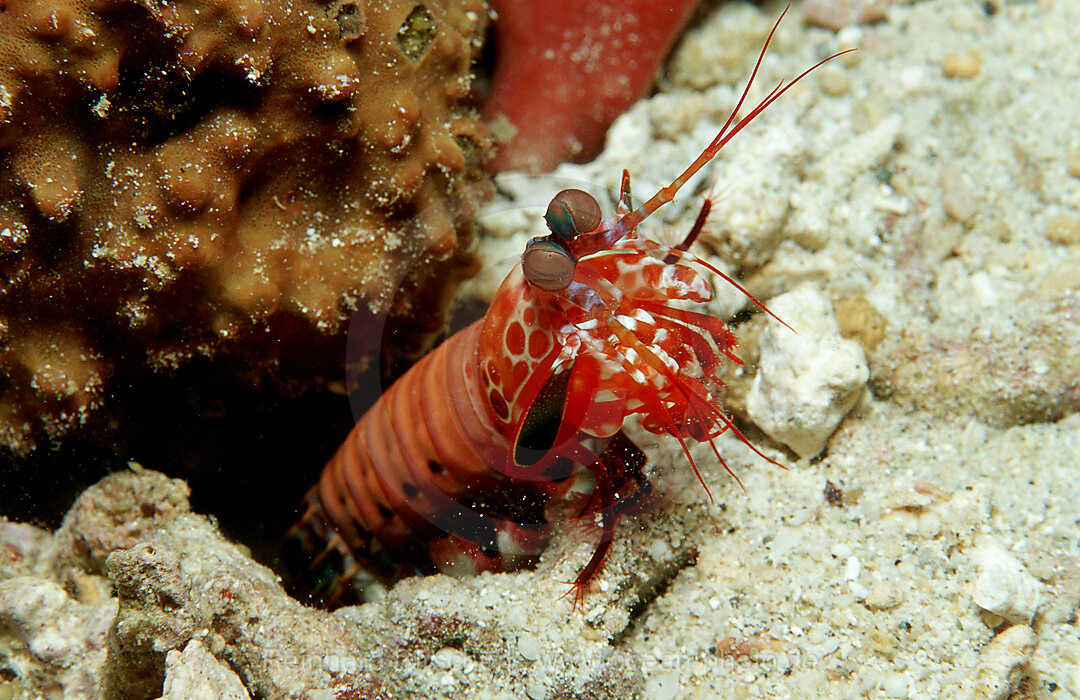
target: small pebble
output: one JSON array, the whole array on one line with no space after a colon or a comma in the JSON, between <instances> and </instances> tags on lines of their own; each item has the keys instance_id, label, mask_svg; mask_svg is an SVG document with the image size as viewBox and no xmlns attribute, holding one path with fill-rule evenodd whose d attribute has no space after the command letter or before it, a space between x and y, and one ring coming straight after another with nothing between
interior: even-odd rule
<instances>
[{"instance_id":1,"label":"small pebble","mask_svg":"<svg viewBox=\"0 0 1080 700\"><path fill-rule=\"evenodd\" d=\"M853 581L858 579L861 572L861 563L857 557L851 556L846 560L845 565L844 578L849 581Z\"/></svg>"},{"instance_id":2,"label":"small pebble","mask_svg":"<svg viewBox=\"0 0 1080 700\"><path fill-rule=\"evenodd\" d=\"M758 370L746 399L746 409L751 419L770 436L788 446L802 458L808 459L820 454L834 430L855 403L869 376L864 350L857 342L842 338L830 301L810 285L800 285L796 289L771 299L769 305L772 311L792 325L796 333L778 324L769 324L761 338L761 352Z\"/></svg>"},{"instance_id":3,"label":"small pebble","mask_svg":"<svg viewBox=\"0 0 1080 700\"><path fill-rule=\"evenodd\" d=\"M840 648L840 642L835 639L828 639L818 646L818 654L819 658L825 658L837 652Z\"/></svg>"},{"instance_id":4,"label":"small pebble","mask_svg":"<svg viewBox=\"0 0 1080 700\"><path fill-rule=\"evenodd\" d=\"M645 692L645 696L651 700L672 700L681 688L678 671L674 670L669 670L653 676L646 682Z\"/></svg>"},{"instance_id":5,"label":"small pebble","mask_svg":"<svg viewBox=\"0 0 1080 700\"><path fill-rule=\"evenodd\" d=\"M852 556L854 552L852 545L846 542L837 542L830 547L830 554L839 559L846 559Z\"/></svg>"},{"instance_id":6,"label":"small pebble","mask_svg":"<svg viewBox=\"0 0 1080 700\"><path fill-rule=\"evenodd\" d=\"M1068 174L1074 177L1080 178L1080 147L1069 147L1066 152L1066 167Z\"/></svg>"},{"instance_id":7,"label":"small pebble","mask_svg":"<svg viewBox=\"0 0 1080 700\"><path fill-rule=\"evenodd\" d=\"M898 673L886 673L881 680L881 687L886 696L890 698L909 698L909 684L908 679L904 674Z\"/></svg>"},{"instance_id":8,"label":"small pebble","mask_svg":"<svg viewBox=\"0 0 1080 700\"><path fill-rule=\"evenodd\" d=\"M1036 643L1036 637L1034 631L1026 625L1014 625L992 638L983 651L976 673L972 697L978 700L1005 700L1017 687L1024 674L1024 670L1034 651Z\"/></svg>"},{"instance_id":9,"label":"small pebble","mask_svg":"<svg viewBox=\"0 0 1080 700\"><path fill-rule=\"evenodd\" d=\"M828 95L834 97L839 97L845 95L850 91L852 83L849 73L839 68L830 66L823 70L819 78L819 84L823 92Z\"/></svg>"},{"instance_id":10,"label":"small pebble","mask_svg":"<svg viewBox=\"0 0 1080 700\"><path fill-rule=\"evenodd\" d=\"M1043 585L1026 571L1021 563L1008 551L996 543L980 545L976 553L979 562L978 573L972 598L978 606L1010 622L1027 624L1033 620L1043 597Z\"/></svg>"},{"instance_id":11,"label":"small pebble","mask_svg":"<svg viewBox=\"0 0 1080 700\"><path fill-rule=\"evenodd\" d=\"M650 545L649 552L652 559L659 561L666 559L670 555L671 549L665 540L661 539L657 539Z\"/></svg>"},{"instance_id":12,"label":"small pebble","mask_svg":"<svg viewBox=\"0 0 1080 700\"><path fill-rule=\"evenodd\" d=\"M807 0L802 7L806 19L809 23L836 31L858 24L867 24L879 21L885 18L885 4L879 0Z\"/></svg>"},{"instance_id":13,"label":"small pebble","mask_svg":"<svg viewBox=\"0 0 1080 700\"><path fill-rule=\"evenodd\" d=\"M1047 226L1045 235L1051 242L1064 245L1074 245L1080 242L1080 218L1061 214L1051 219Z\"/></svg>"},{"instance_id":14,"label":"small pebble","mask_svg":"<svg viewBox=\"0 0 1080 700\"><path fill-rule=\"evenodd\" d=\"M213 697L219 700L250 700L250 696L240 679L228 664L220 661L212 655L200 640L190 640L182 652L178 650L170 650L166 656L165 675L161 700L188 700L192 698L208 698Z\"/></svg>"},{"instance_id":15,"label":"small pebble","mask_svg":"<svg viewBox=\"0 0 1080 700\"><path fill-rule=\"evenodd\" d=\"M955 168L947 166L943 168L939 180L939 184L941 188L941 200L946 213L955 220L969 224L978 212L978 203L973 193L971 181L968 176Z\"/></svg>"},{"instance_id":16,"label":"small pebble","mask_svg":"<svg viewBox=\"0 0 1080 700\"><path fill-rule=\"evenodd\" d=\"M534 661L538 659L540 655L540 646L538 640L531 635L523 634L518 638L518 650L522 657L530 661Z\"/></svg>"},{"instance_id":17,"label":"small pebble","mask_svg":"<svg viewBox=\"0 0 1080 700\"><path fill-rule=\"evenodd\" d=\"M548 696L547 690L544 684L537 679L533 679L528 682L526 689L526 693L531 700L546 700Z\"/></svg>"},{"instance_id":18,"label":"small pebble","mask_svg":"<svg viewBox=\"0 0 1080 700\"><path fill-rule=\"evenodd\" d=\"M437 668L447 670L455 667L462 668L469 659L460 650L450 647L445 647L433 655L431 660L433 665Z\"/></svg>"},{"instance_id":19,"label":"small pebble","mask_svg":"<svg viewBox=\"0 0 1080 700\"><path fill-rule=\"evenodd\" d=\"M879 581L872 586L864 602L867 607L872 610L885 610L896 606L901 602L894 587L888 581Z\"/></svg>"},{"instance_id":20,"label":"small pebble","mask_svg":"<svg viewBox=\"0 0 1080 700\"><path fill-rule=\"evenodd\" d=\"M887 322L880 312L867 300L862 295L843 298L834 303L835 314L843 337L858 342L867 353L872 352L886 336Z\"/></svg>"},{"instance_id":21,"label":"small pebble","mask_svg":"<svg viewBox=\"0 0 1080 700\"><path fill-rule=\"evenodd\" d=\"M969 49L961 53L950 53L946 55L942 62L942 68L946 76L950 78L954 78L971 79L977 76L981 68L981 57L974 49Z\"/></svg>"}]
</instances>

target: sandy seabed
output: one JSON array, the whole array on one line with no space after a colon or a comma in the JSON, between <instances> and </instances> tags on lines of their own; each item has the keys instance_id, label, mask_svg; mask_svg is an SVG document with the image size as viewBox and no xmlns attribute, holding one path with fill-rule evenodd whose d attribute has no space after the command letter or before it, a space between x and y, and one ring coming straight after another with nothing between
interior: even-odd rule
<instances>
[{"instance_id":1,"label":"sandy seabed","mask_svg":"<svg viewBox=\"0 0 1080 700\"><path fill-rule=\"evenodd\" d=\"M641 229L673 241L688 228L702 200L685 192L712 193L713 211L702 239L713 263L743 274L751 292L763 299L808 286L832 300L845 335L861 341L870 365L869 385L819 457L807 460L775 451L791 470L775 470L731 440L724 453L747 488L742 492L705 451L697 460L717 499L710 504L675 445L660 445L651 460L667 505L647 524L646 551L696 548L696 563L681 570L625 633L619 646L636 652L645 670L647 698L842 697L947 698L1080 697L1080 568L1080 445L1077 434L1080 261L1080 5L1068 2L986 3L940 1L892 5L881 22L829 31L802 21L827 3L791 8L766 59L750 102L830 53L856 45L860 50L829 63L767 110L664 210ZM716 132L745 82L755 51L783 6L722 3L687 35L676 50L659 91L616 122L604 155L587 166L562 166L547 188L504 176L502 189L543 200L576 180L616 193L622 167L631 170L635 194L644 198L676 176ZM783 318L798 330L801 314L788 311Z\"/></svg>"}]
</instances>

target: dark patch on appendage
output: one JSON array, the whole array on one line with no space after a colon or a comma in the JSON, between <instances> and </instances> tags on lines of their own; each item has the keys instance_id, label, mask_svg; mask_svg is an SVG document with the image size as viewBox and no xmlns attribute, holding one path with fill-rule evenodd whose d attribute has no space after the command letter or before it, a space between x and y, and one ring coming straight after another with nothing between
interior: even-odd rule
<instances>
[{"instance_id":1,"label":"dark patch on appendage","mask_svg":"<svg viewBox=\"0 0 1080 700\"><path fill-rule=\"evenodd\" d=\"M562 425L566 408L571 369L551 375L545 382L523 419L520 430L514 445L514 463L521 466L531 466L543 459L554 446Z\"/></svg>"}]
</instances>

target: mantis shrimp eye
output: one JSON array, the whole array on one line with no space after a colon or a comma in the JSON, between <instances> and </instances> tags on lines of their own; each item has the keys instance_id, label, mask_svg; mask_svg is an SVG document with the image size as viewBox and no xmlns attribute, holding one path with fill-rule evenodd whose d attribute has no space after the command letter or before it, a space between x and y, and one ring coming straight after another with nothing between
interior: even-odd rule
<instances>
[{"instance_id":1,"label":"mantis shrimp eye","mask_svg":"<svg viewBox=\"0 0 1080 700\"><path fill-rule=\"evenodd\" d=\"M544 239L535 239L528 244L522 256L522 268L525 276L529 283L546 291L553 292L566 288L573 279L577 261L562 244Z\"/></svg>"},{"instance_id":2,"label":"mantis shrimp eye","mask_svg":"<svg viewBox=\"0 0 1080 700\"><path fill-rule=\"evenodd\" d=\"M563 239L569 240L580 234L594 231L602 221L602 214L599 204L591 195L581 189L565 189L558 193L550 202L544 217L552 232Z\"/></svg>"}]
</instances>

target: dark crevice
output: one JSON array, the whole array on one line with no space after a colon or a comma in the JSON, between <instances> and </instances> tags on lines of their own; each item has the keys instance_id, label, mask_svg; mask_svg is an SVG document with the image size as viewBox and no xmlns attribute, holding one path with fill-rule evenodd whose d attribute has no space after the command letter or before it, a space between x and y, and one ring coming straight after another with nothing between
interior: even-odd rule
<instances>
[{"instance_id":1,"label":"dark crevice","mask_svg":"<svg viewBox=\"0 0 1080 700\"><path fill-rule=\"evenodd\" d=\"M611 638L610 645L619 646L637 630L639 620L643 619L653 602L668 591L672 583L683 570L696 565L699 550L694 546L680 552L671 560L663 564L650 578L639 584L636 591L638 600L629 608L628 624Z\"/></svg>"},{"instance_id":2,"label":"dark crevice","mask_svg":"<svg viewBox=\"0 0 1080 700\"><path fill-rule=\"evenodd\" d=\"M437 27L431 15L423 5L418 5L410 13L398 31L397 36L397 41L402 51L413 61L417 61L422 57L428 46L435 36Z\"/></svg>"}]
</instances>

